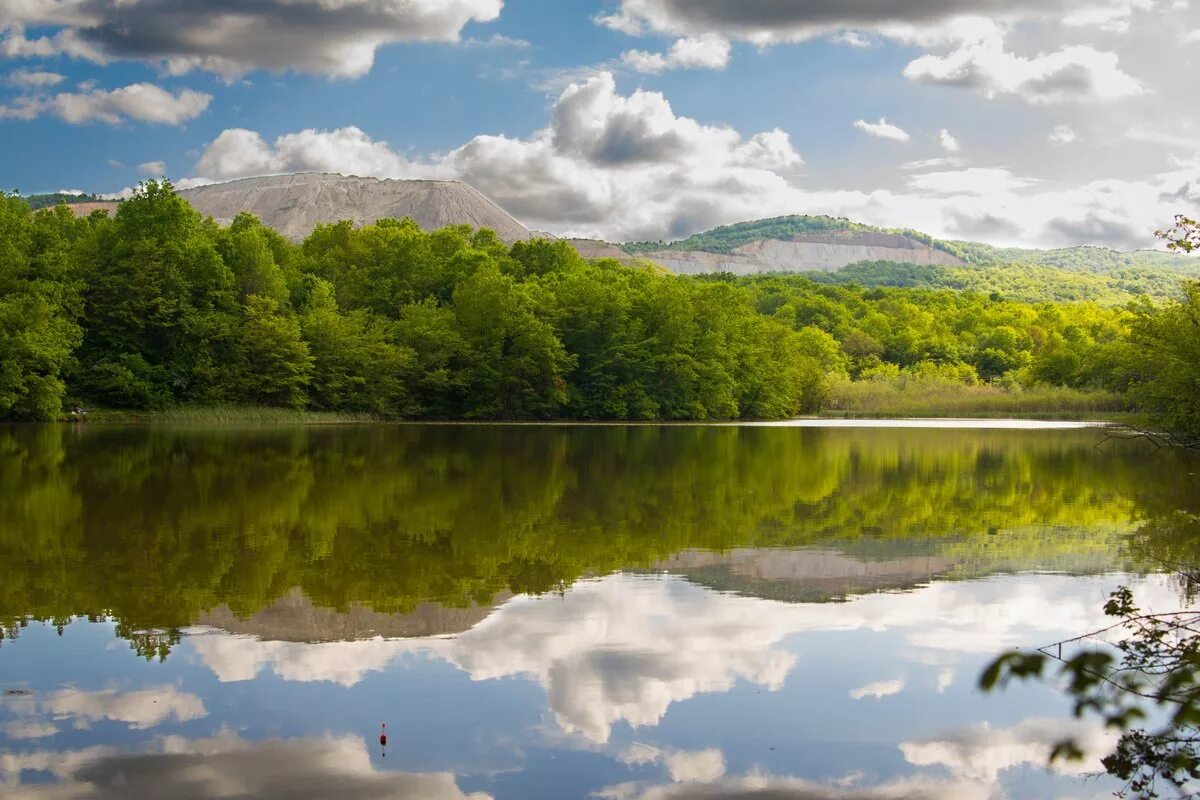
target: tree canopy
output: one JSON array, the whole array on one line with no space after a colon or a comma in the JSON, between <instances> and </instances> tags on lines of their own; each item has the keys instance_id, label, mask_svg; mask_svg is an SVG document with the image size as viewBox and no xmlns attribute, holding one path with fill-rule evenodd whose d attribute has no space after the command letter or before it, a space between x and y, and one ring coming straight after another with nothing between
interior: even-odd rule
<instances>
[{"instance_id":1,"label":"tree canopy","mask_svg":"<svg viewBox=\"0 0 1200 800\"><path fill-rule=\"evenodd\" d=\"M539 240L506 245L491 231L455 226L427 233L410 220L383 220L357 229L348 222L320 226L302 243L294 245L250 215L241 214L226 229L201 216L165 182L147 181L109 218L103 211L79 220L63 205L35 213L18 197L4 197L0 212L0 418L54 419L66 403L132 409L236 403L435 419L694 419L779 418L822 409L834 381L914 378L1015 387L1048 386L1123 392L1167 426L1196 426L1191 322L1197 292L1161 287L1160 302L1033 302L1043 291L1059 300L1073 299L1072 288L1050 291L1047 276L965 268L937 275L912 266L866 265L835 284L798 276L674 276L647 265L585 260L566 242ZM841 225L845 221L782 217L778 225ZM1099 294L1093 276L1078 273L1080 298Z\"/></svg>"}]
</instances>

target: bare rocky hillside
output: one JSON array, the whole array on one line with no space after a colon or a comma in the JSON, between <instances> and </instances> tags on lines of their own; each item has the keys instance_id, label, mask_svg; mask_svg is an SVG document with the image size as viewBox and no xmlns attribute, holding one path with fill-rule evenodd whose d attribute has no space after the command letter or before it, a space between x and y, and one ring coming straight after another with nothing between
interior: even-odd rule
<instances>
[{"instance_id":1,"label":"bare rocky hillside","mask_svg":"<svg viewBox=\"0 0 1200 800\"><path fill-rule=\"evenodd\" d=\"M727 272L737 275L747 275L772 272L822 271L833 272L851 264L867 261L885 261L931 265L961 266L963 262L951 254L901 235L883 233L846 231L817 234L798 235L789 241L765 239L747 243L727 253L681 250L666 250L647 252L646 257L674 272L688 274Z\"/></svg>"},{"instance_id":2,"label":"bare rocky hillside","mask_svg":"<svg viewBox=\"0 0 1200 800\"><path fill-rule=\"evenodd\" d=\"M319 224L349 220L357 225L369 224L383 218L411 218L425 230L432 231L449 225L462 224L491 229L508 243L532 238L530 231L475 189L461 182L363 178L321 173L298 174L245 179L184 190L180 194L202 213L227 224L240 212L249 212L293 241L301 241Z\"/></svg>"}]
</instances>

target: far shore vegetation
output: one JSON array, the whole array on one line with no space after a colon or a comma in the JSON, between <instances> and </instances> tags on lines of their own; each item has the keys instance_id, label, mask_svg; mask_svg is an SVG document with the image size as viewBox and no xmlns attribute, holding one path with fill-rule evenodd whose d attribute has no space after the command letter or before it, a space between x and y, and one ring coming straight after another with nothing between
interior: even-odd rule
<instances>
[{"instance_id":1,"label":"far shore vegetation","mask_svg":"<svg viewBox=\"0 0 1200 800\"><path fill-rule=\"evenodd\" d=\"M567 242L538 240L507 245L491 232L458 225L429 234L410 221L385 220L357 229L347 222L321 226L297 245L245 214L224 229L195 211L164 182L149 181L111 217L99 211L79 220L64 204L35 211L19 196L0 196L0 420L75 419L74 409L115 409L89 414L88 419L210 421L477 420L681 420L777 419L805 415L1109 417L1133 412L1186 436L1200 433L1200 283L1187 283L1127 303L1033 299L1029 283L1018 300L993 290L821 283L804 276L674 276L650 266L583 260Z\"/></svg>"},{"instance_id":2,"label":"far shore vegetation","mask_svg":"<svg viewBox=\"0 0 1200 800\"><path fill-rule=\"evenodd\" d=\"M911 380L883 381L852 381L844 379L832 381L826 405L817 413L798 416L832 419L971 418L978 419L1034 419L1112 423L1144 424L1146 420L1131 411L1128 400L1119 394L1058 387L1012 388L983 384L967 387L952 382ZM181 405L163 409L131 409L89 408L78 414L66 412L63 421L118 424L162 424L203 426L284 425L330 425L372 423L406 420L369 413L237 405L199 406ZM424 418L424 421L447 422L455 420ZM583 423L607 420L566 420Z\"/></svg>"},{"instance_id":3,"label":"far shore vegetation","mask_svg":"<svg viewBox=\"0 0 1200 800\"><path fill-rule=\"evenodd\" d=\"M1114 392L1050 386L1021 387L990 384L965 385L948 380L901 378L852 381L844 379L833 382L823 416L891 418L920 417L1029 418L1122 422L1141 422L1140 418L1133 412L1128 398Z\"/></svg>"}]
</instances>

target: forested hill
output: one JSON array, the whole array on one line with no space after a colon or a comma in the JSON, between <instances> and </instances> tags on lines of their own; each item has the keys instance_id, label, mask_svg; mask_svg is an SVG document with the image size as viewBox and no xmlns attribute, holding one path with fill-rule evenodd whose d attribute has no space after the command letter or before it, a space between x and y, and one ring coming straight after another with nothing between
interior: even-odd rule
<instances>
[{"instance_id":1,"label":"forested hill","mask_svg":"<svg viewBox=\"0 0 1200 800\"><path fill-rule=\"evenodd\" d=\"M885 229L859 223L843 218L823 216L791 215L781 217L744 222L712 229L675 242L636 242L620 245L629 253L643 253L666 250L707 252L717 254L727 254L744 245L763 240L790 241L799 236L836 233L855 234L875 233L897 235L945 251L951 255L965 259L965 253L960 253L953 243L939 241L928 235L909 229Z\"/></svg>"},{"instance_id":2,"label":"forested hill","mask_svg":"<svg viewBox=\"0 0 1200 800\"><path fill-rule=\"evenodd\" d=\"M957 240L942 240L912 229L876 227L841 218L826 216L792 215L744 222L716 228L673 242L634 242L617 245L630 254L665 251L728 254L743 246L760 241L790 241L819 234L843 234L848 242L856 235L881 234L896 236L942 251L969 265L1019 264L1085 272L1106 273L1134 268L1157 268L1200 274L1200 259L1176 253L1150 250L1124 252L1096 246L1085 246L1044 250L1027 248L1004 248L977 242Z\"/></svg>"},{"instance_id":3,"label":"forested hill","mask_svg":"<svg viewBox=\"0 0 1200 800\"><path fill-rule=\"evenodd\" d=\"M803 274L817 282L875 287L950 289L984 292L1027 301L1092 301L1108 305L1123 305L1142 297L1161 301L1179 296L1181 277L1200 276L1200 258L1164 251L1124 252L1093 246L1045 250L997 247L976 242L938 240L926 234L906 229L883 229L829 216L788 216L721 227L674 242L639 242L619 246L626 252L644 256L676 272L688 274Z\"/></svg>"}]
</instances>

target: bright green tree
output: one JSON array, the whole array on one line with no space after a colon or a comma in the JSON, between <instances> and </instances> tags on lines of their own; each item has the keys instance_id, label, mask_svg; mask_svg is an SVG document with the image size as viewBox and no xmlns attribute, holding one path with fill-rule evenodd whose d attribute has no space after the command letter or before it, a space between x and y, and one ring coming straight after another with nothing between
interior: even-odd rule
<instances>
[{"instance_id":1,"label":"bright green tree","mask_svg":"<svg viewBox=\"0 0 1200 800\"><path fill-rule=\"evenodd\" d=\"M308 394L312 405L318 409L368 412L388 416L403 416L413 411L406 379L413 372L416 356L412 349L396 344L393 338L394 325L363 310L344 313L338 310L332 285L313 277L313 284L300 318L302 334L312 357L312 374Z\"/></svg>"},{"instance_id":2,"label":"bright green tree","mask_svg":"<svg viewBox=\"0 0 1200 800\"><path fill-rule=\"evenodd\" d=\"M235 278L214 245L219 231L176 194L168 182L147 181L121 205L112 223L98 228L83 269L86 282L86 330L76 389L90 399L118 406L139 407L165 406L178 401L218 401L229 397L233 389L230 368L238 321Z\"/></svg>"},{"instance_id":3,"label":"bright green tree","mask_svg":"<svg viewBox=\"0 0 1200 800\"><path fill-rule=\"evenodd\" d=\"M303 340L299 321L274 299L251 294L246 300L237 346L239 361L241 398L249 402L272 406L301 407L307 403L306 388L312 375L313 363L308 346Z\"/></svg>"},{"instance_id":4,"label":"bright green tree","mask_svg":"<svg viewBox=\"0 0 1200 800\"><path fill-rule=\"evenodd\" d=\"M568 354L549 323L535 314L533 302L527 293L494 265L483 265L454 291L454 307L458 328L471 351L472 366L467 381L464 411L466 417L488 419L543 418L554 417L567 398L564 376L575 360Z\"/></svg>"},{"instance_id":5,"label":"bright green tree","mask_svg":"<svg viewBox=\"0 0 1200 800\"><path fill-rule=\"evenodd\" d=\"M34 215L20 198L0 195L0 418L47 420L60 416L66 388L63 377L82 336L78 323L81 287L72 253L81 225L64 205Z\"/></svg>"}]
</instances>

